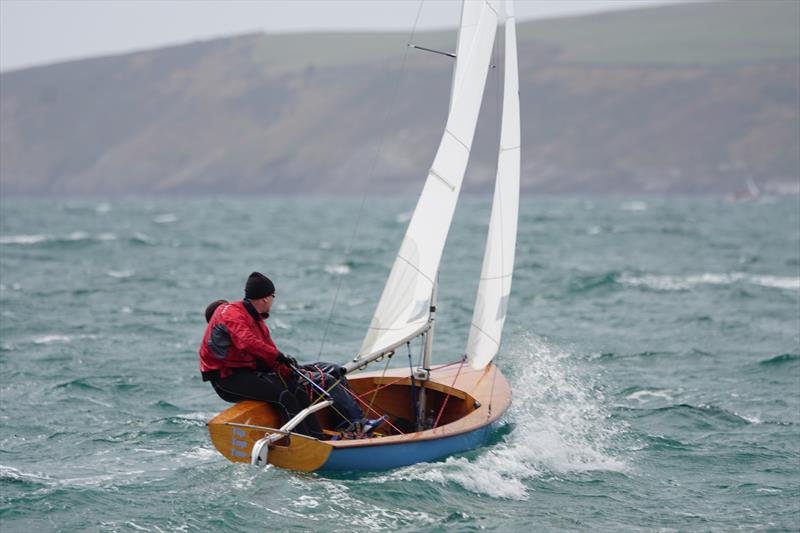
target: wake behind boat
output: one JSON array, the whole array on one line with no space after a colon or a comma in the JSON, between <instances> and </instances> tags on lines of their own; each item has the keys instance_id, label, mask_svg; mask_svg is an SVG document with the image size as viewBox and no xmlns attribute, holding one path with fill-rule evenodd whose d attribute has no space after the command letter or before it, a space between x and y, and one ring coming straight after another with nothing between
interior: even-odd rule
<instances>
[{"instance_id":1,"label":"wake behind boat","mask_svg":"<svg viewBox=\"0 0 800 533\"><path fill-rule=\"evenodd\" d=\"M323 397L288 421L281 420L277 410L267 403L251 401L239 402L210 421L208 425L213 443L224 456L233 461L266 464L303 471L328 470L370 470L392 468L430 460L484 445L494 426L511 403L511 390L504 376L491 361L498 352L510 293L516 243L520 164L520 130L516 38L512 1L484 0L463 3L448 117L441 142L367 333L357 356L345 366L353 395L369 415L383 418L384 422L365 438L350 438L336 430L332 402ZM502 119L496 183L479 286L465 355L448 364L432 365L432 348L440 262L469 158L500 17L505 20L505 66ZM375 372L351 374L380 359L391 358L396 351L419 337L425 338L421 367L387 370ZM307 417L316 417L329 440L313 438L291 431Z\"/></svg>"}]
</instances>

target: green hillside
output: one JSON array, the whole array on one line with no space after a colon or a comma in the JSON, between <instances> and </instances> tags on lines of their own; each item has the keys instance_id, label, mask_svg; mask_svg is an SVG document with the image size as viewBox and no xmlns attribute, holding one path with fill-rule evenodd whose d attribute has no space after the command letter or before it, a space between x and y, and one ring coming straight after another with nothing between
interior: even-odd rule
<instances>
[{"instance_id":1,"label":"green hillside","mask_svg":"<svg viewBox=\"0 0 800 533\"><path fill-rule=\"evenodd\" d=\"M520 41L536 41L558 46L561 53L558 59L568 62L603 64L650 64L693 65L738 64L757 61L796 60L800 57L800 0L729 0L725 1L682 4L580 17L532 22L520 25L519 36Z\"/></svg>"}]
</instances>

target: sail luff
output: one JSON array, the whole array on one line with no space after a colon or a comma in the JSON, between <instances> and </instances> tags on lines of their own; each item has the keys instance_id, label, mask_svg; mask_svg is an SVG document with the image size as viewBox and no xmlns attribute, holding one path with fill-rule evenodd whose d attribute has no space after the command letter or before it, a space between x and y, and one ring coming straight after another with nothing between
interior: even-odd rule
<instances>
[{"instance_id":1,"label":"sail luff","mask_svg":"<svg viewBox=\"0 0 800 533\"><path fill-rule=\"evenodd\" d=\"M450 100L450 110L451 112L456 97L457 89L463 77L465 61L471 48L477 28L482 7L482 2L465 0L462 4L461 15L456 50L456 60L453 72Z\"/></svg>"},{"instance_id":2,"label":"sail luff","mask_svg":"<svg viewBox=\"0 0 800 533\"><path fill-rule=\"evenodd\" d=\"M497 26L497 11L488 1L484 0L480 4L474 35L470 38L468 49L460 50L456 68L458 73L451 97L452 105L441 141L421 194L358 356L359 358L381 350L424 326L429 317L431 296L445 242L447 237L469 157L483 94Z\"/></svg>"},{"instance_id":3,"label":"sail luff","mask_svg":"<svg viewBox=\"0 0 800 533\"><path fill-rule=\"evenodd\" d=\"M520 128L518 75L516 39L512 0L506 0L504 82L502 120L497 173L493 202L481 274L466 352L472 368L480 369L490 362L499 349L511 286L515 253L519 199L520 155Z\"/></svg>"}]
</instances>

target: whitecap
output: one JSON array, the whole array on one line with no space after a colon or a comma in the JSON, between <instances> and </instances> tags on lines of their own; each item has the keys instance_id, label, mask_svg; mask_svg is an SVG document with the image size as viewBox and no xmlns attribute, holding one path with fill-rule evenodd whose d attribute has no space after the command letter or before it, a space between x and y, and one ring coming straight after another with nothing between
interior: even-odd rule
<instances>
[{"instance_id":1,"label":"whitecap","mask_svg":"<svg viewBox=\"0 0 800 533\"><path fill-rule=\"evenodd\" d=\"M216 449L208 446L200 446L182 453L181 455L189 459L198 460L205 460L216 459L220 456Z\"/></svg>"},{"instance_id":2,"label":"whitecap","mask_svg":"<svg viewBox=\"0 0 800 533\"><path fill-rule=\"evenodd\" d=\"M347 485L330 481L313 480L313 485L309 486L307 482L299 478L294 478L292 482L307 492L312 492L318 496L320 504L318 507L304 506L297 506L298 516L302 516L307 519L318 520L320 513L329 520L346 520L353 530L397 529L400 521L412 525L417 529L421 526L434 524L436 520L429 514L423 511L403 509L396 506L384 507L375 504L368 500L362 500L350 494ZM299 512L307 508L315 514L305 515ZM368 483L374 482L375 478L371 478Z\"/></svg>"},{"instance_id":3,"label":"whitecap","mask_svg":"<svg viewBox=\"0 0 800 533\"><path fill-rule=\"evenodd\" d=\"M619 282L634 287L644 287L655 290L664 291L679 291L688 290L699 285L728 285L741 282L772 288L795 290L800 290L800 278L763 275L750 275L740 272L731 273L707 273L684 276L658 275L647 274L640 276L634 276L624 272L619 278Z\"/></svg>"},{"instance_id":4,"label":"whitecap","mask_svg":"<svg viewBox=\"0 0 800 533\"><path fill-rule=\"evenodd\" d=\"M37 473L30 473L24 472L16 468L9 466L0 464L0 479L8 479L21 481L25 481L49 485L53 483L52 479L43 474Z\"/></svg>"},{"instance_id":5,"label":"whitecap","mask_svg":"<svg viewBox=\"0 0 800 533\"><path fill-rule=\"evenodd\" d=\"M635 400L643 402L650 398L658 398L668 400L674 399L665 391L661 391L641 390L633 393L627 396L626 399L631 400Z\"/></svg>"},{"instance_id":6,"label":"whitecap","mask_svg":"<svg viewBox=\"0 0 800 533\"><path fill-rule=\"evenodd\" d=\"M117 239L117 236L113 233L102 233L97 236L97 240L104 241L112 241Z\"/></svg>"},{"instance_id":7,"label":"whitecap","mask_svg":"<svg viewBox=\"0 0 800 533\"><path fill-rule=\"evenodd\" d=\"M17 244L21 245L30 244L34 244L42 242L48 240L48 236L39 234L35 234L33 235L12 235L0 236L0 244Z\"/></svg>"},{"instance_id":8,"label":"whitecap","mask_svg":"<svg viewBox=\"0 0 800 533\"><path fill-rule=\"evenodd\" d=\"M111 205L107 203L101 203L96 206L95 207L95 212L99 214L103 214L107 213L111 211Z\"/></svg>"},{"instance_id":9,"label":"whitecap","mask_svg":"<svg viewBox=\"0 0 800 533\"><path fill-rule=\"evenodd\" d=\"M763 422L762 421L759 417L755 416L748 415L744 415L737 412L732 413L739 417L752 424L760 424Z\"/></svg>"},{"instance_id":10,"label":"whitecap","mask_svg":"<svg viewBox=\"0 0 800 533\"><path fill-rule=\"evenodd\" d=\"M407 211L409 212L404 212L400 213L395 216L395 221L399 224L403 224L409 222L411 218L413 213L412 211Z\"/></svg>"},{"instance_id":11,"label":"whitecap","mask_svg":"<svg viewBox=\"0 0 800 533\"><path fill-rule=\"evenodd\" d=\"M633 276L624 272L617 280L622 284L634 287L643 287L655 290L664 291L678 291L690 289L694 285L686 279L672 276L646 275L640 276Z\"/></svg>"},{"instance_id":12,"label":"whitecap","mask_svg":"<svg viewBox=\"0 0 800 533\"><path fill-rule=\"evenodd\" d=\"M217 413L201 412L194 412L178 415L175 418L186 420L195 421L206 421L214 417Z\"/></svg>"},{"instance_id":13,"label":"whitecap","mask_svg":"<svg viewBox=\"0 0 800 533\"><path fill-rule=\"evenodd\" d=\"M286 330L291 329L291 326L287 323L279 319L275 318L274 317L271 321L272 325L277 328Z\"/></svg>"},{"instance_id":14,"label":"whitecap","mask_svg":"<svg viewBox=\"0 0 800 533\"><path fill-rule=\"evenodd\" d=\"M49 335L44 335L32 338L33 344L49 344L66 342L67 343L72 341L72 337L66 335L53 334Z\"/></svg>"},{"instance_id":15,"label":"whitecap","mask_svg":"<svg viewBox=\"0 0 800 533\"><path fill-rule=\"evenodd\" d=\"M472 462L464 458L449 457L444 463L417 465L409 467L389 476L392 479L425 481L445 485L449 482L456 483L465 489L477 494L481 494L496 498L523 500L527 499L527 490L521 478L526 477L534 477L541 473L530 468L524 476L519 471L512 473L508 472L513 468L510 463L513 459L509 454L504 457L492 456L493 452L489 451L486 456Z\"/></svg>"},{"instance_id":16,"label":"whitecap","mask_svg":"<svg viewBox=\"0 0 800 533\"><path fill-rule=\"evenodd\" d=\"M75 231L66 236L65 240L72 241L79 241L88 239L89 237L88 233L81 231Z\"/></svg>"},{"instance_id":17,"label":"whitecap","mask_svg":"<svg viewBox=\"0 0 800 533\"><path fill-rule=\"evenodd\" d=\"M687 281L692 285L704 284L717 285L727 285L741 280L745 278L744 274L738 273L725 274L705 273L704 274L687 277Z\"/></svg>"},{"instance_id":18,"label":"whitecap","mask_svg":"<svg viewBox=\"0 0 800 533\"><path fill-rule=\"evenodd\" d=\"M110 270L105 273L109 276L114 278L121 279L129 278L133 275L133 271L129 270L120 270L118 271L114 270Z\"/></svg>"},{"instance_id":19,"label":"whitecap","mask_svg":"<svg viewBox=\"0 0 800 533\"><path fill-rule=\"evenodd\" d=\"M167 213L154 217L153 222L160 224L167 224L176 222L178 219L178 215L171 213Z\"/></svg>"},{"instance_id":20,"label":"whitecap","mask_svg":"<svg viewBox=\"0 0 800 533\"><path fill-rule=\"evenodd\" d=\"M336 264L332 265L326 265L324 269L326 273L337 275L345 275L350 273L350 267L346 265L342 264Z\"/></svg>"},{"instance_id":21,"label":"whitecap","mask_svg":"<svg viewBox=\"0 0 800 533\"><path fill-rule=\"evenodd\" d=\"M751 276L749 281L754 284L766 287L774 288L787 289L800 290L800 277L797 278L793 277L781 277L764 275L762 276Z\"/></svg>"},{"instance_id":22,"label":"whitecap","mask_svg":"<svg viewBox=\"0 0 800 533\"><path fill-rule=\"evenodd\" d=\"M318 508L321 502L317 499L307 495L301 495L292 502L292 506L298 507L312 509Z\"/></svg>"}]
</instances>

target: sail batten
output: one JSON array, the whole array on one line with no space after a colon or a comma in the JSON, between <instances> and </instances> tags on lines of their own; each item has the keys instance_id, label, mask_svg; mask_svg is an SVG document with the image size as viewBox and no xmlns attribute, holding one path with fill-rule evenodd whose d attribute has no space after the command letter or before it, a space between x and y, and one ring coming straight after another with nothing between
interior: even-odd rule
<instances>
[{"instance_id":1,"label":"sail batten","mask_svg":"<svg viewBox=\"0 0 800 533\"><path fill-rule=\"evenodd\" d=\"M512 282L516 240L519 199L520 157L521 152L519 102L519 92L515 26L512 1L505 0L505 52L502 120L496 181L486 245L477 295L466 351L471 367L479 370L491 361L499 350Z\"/></svg>"},{"instance_id":2,"label":"sail batten","mask_svg":"<svg viewBox=\"0 0 800 533\"><path fill-rule=\"evenodd\" d=\"M466 169L482 100L497 27L497 14L488 0L477 2L466 2L463 8L453 85L451 92L451 106L444 132L421 194L357 358L363 358L386 349L426 325L429 319L431 297L441 258Z\"/></svg>"}]
</instances>

